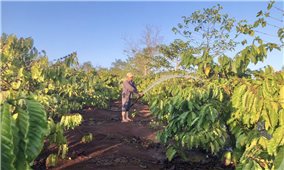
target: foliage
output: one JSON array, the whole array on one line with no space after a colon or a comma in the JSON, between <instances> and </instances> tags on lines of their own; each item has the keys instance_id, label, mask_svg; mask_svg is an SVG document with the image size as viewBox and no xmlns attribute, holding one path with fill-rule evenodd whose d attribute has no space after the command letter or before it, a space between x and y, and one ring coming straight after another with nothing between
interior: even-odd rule
<instances>
[{"instance_id":1,"label":"foliage","mask_svg":"<svg viewBox=\"0 0 284 170\"><path fill-rule=\"evenodd\" d=\"M277 169L282 166L284 141L283 130L283 109L284 75L283 71L275 72L272 67L268 66L263 69L257 70L249 70L249 64L256 64L263 61L267 57L267 53L273 50L280 50L281 44L270 42L265 42L259 37L254 37L251 45L247 45L234 56L218 55L211 53L208 49L189 46L190 47L184 49L184 46L174 47L182 52L180 54L181 58L180 66L191 70L188 74L197 79L177 79L165 82L152 89L150 93L145 95L146 98L151 105L151 111L163 125L163 129L159 134L159 140L166 145L167 149L166 155L171 161L177 154L187 160L187 149L200 148L209 151L213 154L220 155L223 153L224 164L229 165L233 164L238 169ZM248 29L248 25L242 25L240 21L236 26L239 36L249 34L253 35L253 28ZM144 79L147 83L156 81L157 77L152 77L148 79ZM197 23L200 21L191 18L187 23ZM203 18L199 23L208 22ZM215 14L210 14L209 18L215 16ZM174 50L173 46L167 49ZM200 14L198 10L194 15ZM184 28L181 25L179 29ZM140 85L141 88L146 85Z\"/></svg>"},{"instance_id":2,"label":"foliage","mask_svg":"<svg viewBox=\"0 0 284 170\"><path fill-rule=\"evenodd\" d=\"M237 168L249 167L253 168L259 167L273 169L273 168L277 169L278 167L274 165L274 160L279 154L280 149L284 144L284 138L283 133L284 127L283 120L284 122L283 109L279 100L280 96L280 89L284 83L284 73L282 72L275 73L269 66L265 71L255 74L256 78L254 80L248 79L244 79L238 84L233 93L232 98L232 105L234 109L228 123L232 132L235 136L236 140L236 152L243 151L241 157L237 157L241 163Z\"/></svg>"},{"instance_id":3,"label":"foliage","mask_svg":"<svg viewBox=\"0 0 284 170\"><path fill-rule=\"evenodd\" d=\"M180 66L181 58L182 53L189 49L189 43L187 42L183 42L183 41L179 39L175 39L174 42L167 46L168 45L161 45L159 51L160 49L160 52L163 56L165 59L169 60L170 63L175 63L175 71L178 71Z\"/></svg>"},{"instance_id":4,"label":"foliage","mask_svg":"<svg viewBox=\"0 0 284 170\"><path fill-rule=\"evenodd\" d=\"M16 36L3 34L1 37L1 60L0 64L1 70L1 79L0 84L1 88L0 97L0 105L6 105L7 101L13 101L13 104L20 102L22 107L15 106L9 110L10 116L19 115L15 126L21 126L19 130L19 137L15 138L19 140L21 146L28 145L26 149L34 149L28 153L36 155L27 155L24 147L16 154L7 154L7 159L11 166L16 168L21 163L25 167L29 167L32 162L41 150L44 138L38 138L46 133L49 143L58 145L58 155L64 158L68 150L67 140L63 132L68 129L73 129L81 123L83 117L79 114L72 114L77 110L81 109L85 106L93 106L107 108L111 100L119 98L119 92L118 79L114 77L103 75L99 75L96 71L90 64L86 63L82 66L79 65L76 52L56 60L49 61L44 51L40 52L33 46L33 40L30 38L17 38ZM45 115L43 123L39 122L37 124L43 128L37 128L31 132L37 132L36 139L32 142L26 139L30 132L25 121L31 120L34 124L33 118L41 118L37 116L30 118L27 114L40 114L34 111L29 113L25 110L23 101L27 96L32 96L33 99L41 104L43 108L38 107L39 113L42 109ZM17 144L11 144L12 132L6 137L11 146L15 145L16 149ZM25 100L26 102L29 109L34 109L30 100ZM46 132L45 127L48 123L48 131ZM37 149L29 148L31 144ZM13 121L8 127L14 126ZM8 123L10 118L6 114Z\"/></svg>"},{"instance_id":5,"label":"foliage","mask_svg":"<svg viewBox=\"0 0 284 170\"><path fill-rule=\"evenodd\" d=\"M161 90L165 92L165 96L161 101L162 96L157 96L153 101L151 107L151 111L162 121L166 124L165 128L159 135L160 140L164 143L170 143L170 148L175 148L185 159L186 156L182 149L177 148L196 148L201 147L215 154L225 146L225 142L228 137L225 126L225 119L229 110L225 109L227 104L225 102L226 97L222 90L217 87L215 82L210 82L202 83L189 80L180 80L175 82L174 88L166 84ZM173 84L173 79L170 83Z\"/></svg>"},{"instance_id":6,"label":"foliage","mask_svg":"<svg viewBox=\"0 0 284 170\"><path fill-rule=\"evenodd\" d=\"M213 79L200 81L184 79L172 80L154 88L149 95L149 101L151 104L151 112L155 114L159 121L163 123L164 128L158 136L161 142L167 145L167 155L170 160L177 154L187 159L186 150L194 148L202 148L214 154L218 154L226 148L233 148L231 159L227 159L227 163L232 161L238 168L250 167L252 169L264 168L277 169L276 159L280 160L281 149L284 145L283 130L283 109L281 101L282 97L280 91L284 83L284 72L274 72L271 67L267 67L264 71L257 71L253 73L253 79L250 77L244 77L240 78L236 76L226 79Z\"/></svg>"},{"instance_id":7,"label":"foliage","mask_svg":"<svg viewBox=\"0 0 284 170\"><path fill-rule=\"evenodd\" d=\"M47 169L49 167L55 167L56 166L58 162L58 158L56 154L51 154L47 157L46 161L46 165Z\"/></svg>"},{"instance_id":8,"label":"foliage","mask_svg":"<svg viewBox=\"0 0 284 170\"><path fill-rule=\"evenodd\" d=\"M183 16L183 23L179 23L177 26L172 29L174 33L177 33L181 35L189 41L191 47L196 51L204 51L205 48L210 55L217 56L223 55L227 50L232 51L236 45L235 39L231 37L235 22L235 19L228 16L228 14L222 14L221 11L224 8L219 4L211 8L207 8L202 10L203 11L198 10L194 12L189 16Z\"/></svg>"},{"instance_id":9,"label":"foliage","mask_svg":"<svg viewBox=\"0 0 284 170\"><path fill-rule=\"evenodd\" d=\"M271 10L275 9L273 1L268 4L266 11L260 11L257 15L257 20L251 24L244 20L237 23L226 14L221 13L222 7L219 5L192 13L189 17L183 17L183 21L173 31L183 36L187 41L176 40L168 46L159 44L158 35L148 29L144 35L143 48L130 48L132 55L125 61L117 60L111 69L93 68L90 62L79 65L76 52L56 60L50 61L44 51L39 52L34 46L32 38L17 38L16 36L3 34L1 38L1 79L0 83L1 127L1 169L29 169L34 160L41 151L45 140L49 144L55 144L58 149L57 155L51 154L47 159L47 166L55 166L59 154L64 160L68 151L67 139L64 133L68 130L72 130L81 124L82 116L76 112L86 106L92 106L107 108L111 101L119 98L121 78L129 71L134 72L139 91L141 91L164 75L171 74L186 74L191 76L166 81L155 87L144 96L143 100L151 105L151 111L156 117L157 124L162 125L163 129L158 134L159 140L167 146L166 155L170 161L177 155L187 159L188 150L194 148L200 148L219 156L222 155L225 165L232 165L239 169L279 169L283 168L284 142L284 70L276 72L270 66L257 70L248 69L250 64L257 64L265 60L269 52L283 48L283 40L284 34L283 27L269 23L270 18L282 23L284 21L271 16ZM258 29L267 26L277 27L277 36L280 42L267 42L255 34L262 33ZM245 38L241 43L245 47L233 56L225 55L226 51L234 50L237 43L235 37ZM88 143L94 138L90 133L82 137L82 143ZM163 71L163 69L171 69L175 63L175 71ZM234 30L237 37L230 36ZM252 38L251 44L246 35Z\"/></svg>"},{"instance_id":10,"label":"foliage","mask_svg":"<svg viewBox=\"0 0 284 170\"><path fill-rule=\"evenodd\" d=\"M75 113L77 114L63 115L61 118L60 125L64 127L64 128L68 130L69 129L74 129L75 127L80 125L81 123L83 118L82 117L79 113Z\"/></svg>"},{"instance_id":11,"label":"foliage","mask_svg":"<svg viewBox=\"0 0 284 170\"><path fill-rule=\"evenodd\" d=\"M41 151L43 144L44 138L47 134L47 126L46 113L43 108L41 104L36 101L32 99L25 98L12 101L4 102L1 107L1 167L3 169L29 169L35 159Z\"/></svg>"},{"instance_id":12,"label":"foliage","mask_svg":"<svg viewBox=\"0 0 284 170\"><path fill-rule=\"evenodd\" d=\"M110 70L117 75L121 77L125 76L127 72L131 72L138 76L148 76L152 74L160 71L171 66L167 59L160 55L160 50L159 52L162 36L161 38L159 30L153 27L146 26L143 33L139 43L130 42L126 42L128 46L125 51L128 57L125 61L119 59L114 61Z\"/></svg>"},{"instance_id":13,"label":"foliage","mask_svg":"<svg viewBox=\"0 0 284 170\"><path fill-rule=\"evenodd\" d=\"M92 141L93 139L93 134L92 133L88 133L88 134L83 136L81 140L82 143L88 143Z\"/></svg>"}]
</instances>

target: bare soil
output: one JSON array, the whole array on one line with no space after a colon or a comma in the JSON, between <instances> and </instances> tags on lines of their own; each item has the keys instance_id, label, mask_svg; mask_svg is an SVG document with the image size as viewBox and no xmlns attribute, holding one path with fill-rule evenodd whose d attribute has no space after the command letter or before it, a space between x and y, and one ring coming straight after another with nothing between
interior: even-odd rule
<instances>
[{"instance_id":1,"label":"bare soil","mask_svg":"<svg viewBox=\"0 0 284 170\"><path fill-rule=\"evenodd\" d=\"M178 158L170 162L167 161L165 155L165 148L157 141L156 136L158 130L150 127L149 124L153 118L150 113L147 105L141 104L134 105L133 110L136 110L136 114L132 122L121 123L120 113L120 102L114 102L110 110L100 109L86 109L81 112L84 119L83 123L78 127L73 130L68 131L66 134L68 141L69 150L66 160L60 160L57 166L47 168L45 165L45 158L51 153L56 153L55 148L51 146L43 151L37 160L34 169L73 170L139 170L143 169L154 170L162 169L166 170L185 169L199 170L212 169L223 169L218 159L200 151L192 151L189 153L191 156L190 162L185 162ZM93 133L93 140L89 143L82 143L81 141L82 137L89 133Z\"/></svg>"}]
</instances>

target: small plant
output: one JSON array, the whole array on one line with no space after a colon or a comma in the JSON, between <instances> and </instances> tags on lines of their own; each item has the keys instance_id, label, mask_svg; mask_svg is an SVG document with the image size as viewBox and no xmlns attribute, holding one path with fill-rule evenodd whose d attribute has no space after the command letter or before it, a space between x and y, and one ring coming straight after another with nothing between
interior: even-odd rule
<instances>
[{"instance_id":1,"label":"small plant","mask_svg":"<svg viewBox=\"0 0 284 170\"><path fill-rule=\"evenodd\" d=\"M73 129L77 126L79 126L82 122L83 119L82 116L78 113L74 114L71 114L65 115L61 117L60 125L62 125L66 130L67 128L67 130L71 128L72 129Z\"/></svg>"},{"instance_id":2,"label":"small plant","mask_svg":"<svg viewBox=\"0 0 284 170\"><path fill-rule=\"evenodd\" d=\"M62 154L61 155L61 158L64 159L65 159L69 149L67 144L62 144L61 146L60 144L58 151L58 155Z\"/></svg>"},{"instance_id":3,"label":"small plant","mask_svg":"<svg viewBox=\"0 0 284 170\"><path fill-rule=\"evenodd\" d=\"M58 162L58 158L56 154L51 154L47 157L46 162L46 168L53 167L55 167L56 166Z\"/></svg>"},{"instance_id":4,"label":"small plant","mask_svg":"<svg viewBox=\"0 0 284 170\"><path fill-rule=\"evenodd\" d=\"M131 111L130 114L132 117L133 118L135 118L137 114L137 112L135 108L132 113Z\"/></svg>"},{"instance_id":5,"label":"small plant","mask_svg":"<svg viewBox=\"0 0 284 170\"><path fill-rule=\"evenodd\" d=\"M82 137L81 142L82 143L90 143L93 139L93 134L92 133L88 133L88 134Z\"/></svg>"}]
</instances>

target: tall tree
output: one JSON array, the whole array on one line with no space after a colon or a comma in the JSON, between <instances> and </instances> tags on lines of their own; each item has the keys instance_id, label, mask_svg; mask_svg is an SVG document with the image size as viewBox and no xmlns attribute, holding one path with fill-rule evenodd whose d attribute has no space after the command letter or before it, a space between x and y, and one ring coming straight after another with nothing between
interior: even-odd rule
<instances>
[{"instance_id":1,"label":"tall tree","mask_svg":"<svg viewBox=\"0 0 284 170\"><path fill-rule=\"evenodd\" d=\"M190 44L194 49L201 51L202 54L204 50L208 51L208 54L212 56L221 56L227 51L233 50L237 43L234 40L231 35L231 31L235 23L235 19L228 16L228 14L222 14L221 11L224 8L218 4L218 5L211 8L207 8L202 10L203 11L198 10L194 12L189 16L183 16L183 23L179 23L177 26L173 28L173 31L183 36Z\"/></svg>"},{"instance_id":2,"label":"tall tree","mask_svg":"<svg viewBox=\"0 0 284 170\"><path fill-rule=\"evenodd\" d=\"M81 65L81 68L86 72L90 72L95 70L91 62L89 61L86 62Z\"/></svg>"},{"instance_id":3,"label":"tall tree","mask_svg":"<svg viewBox=\"0 0 284 170\"><path fill-rule=\"evenodd\" d=\"M130 69L129 62L121 60L122 59L117 59L113 62L112 63L110 70L112 73L121 77L125 76L127 72L130 72Z\"/></svg>"},{"instance_id":4,"label":"tall tree","mask_svg":"<svg viewBox=\"0 0 284 170\"><path fill-rule=\"evenodd\" d=\"M161 45L160 48L160 52L165 59L169 60L170 66L168 67L172 67L172 65L174 65L174 69L175 71L179 70L180 66L181 58L182 53L186 51L189 47L189 43L187 42L185 42L179 39L177 39L169 45Z\"/></svg>"},{"instance_id":5,"label":"tall tree","mask_svg":"<svg viewBox=\"0 0 284 170\"><path fill-rule=\"evenodd\" d=\"M165 60L161 57L159 55L159 45L161 44L162 40L159 29L152 27L146 26L141 38L138 43L131 43L127 42L128 46L126 50L125 51L129 57L128 60L130 67L145 76L165 65L167 64Z\"/></svg>"}]
</instances>

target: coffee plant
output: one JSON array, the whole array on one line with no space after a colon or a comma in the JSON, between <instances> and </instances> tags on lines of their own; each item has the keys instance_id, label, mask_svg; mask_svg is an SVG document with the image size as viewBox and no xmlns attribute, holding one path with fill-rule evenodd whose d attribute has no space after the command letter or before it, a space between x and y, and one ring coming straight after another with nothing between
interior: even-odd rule
<instances>
[{"instance_id":1,"label":"coffee plant","mask_svg":"<svg viewBox=\"0 0 284 170\"><path fill-rule=\"evenodd\" d=\"M185 77L166 81L155 87L147 94L145 99L149 102L151 110L163 127L158 136L159 140L166 145L167 149L166 155L170 161L177 155L186 160L188 155L188 150L196 148L205 150L223 159L225 165L233 166L237 169L283 169L284 163L284 134L283 136L284 127L283 123L284 119L283 111L284 71L276 71L270 66L257 70L251 70L248 64L256 64L265 60L268 52L283 49L283 42L279 44L270 42L265 42L259 37L254 37L254 29L260 26L262 22L266 22L265 19L257 20L253 25L238 23L237 27L238 36L243 35L248 35L254 38L251 44L246 46L234 56L229 57L224 54L217 56L212 55L207 48L202 48L196 49L190 46L186 51L184 48L180 54L181 60L180 65L187 72ZM279 39L283 40L283 28L279 28L278 33ZM267 9L270 10L274 2L270 2ZM147 80L155 82L156 78L152 78L152 80ZM179 28L186 29L187 27L180 26ZM175 71L170 74L180 74ZM242 42L243 46L248 42ZM177 33L178 28L174 28Z\"/></svg>"},{"instance_id":2,"label":"coffee plant","mask_svg":"<svg viewBox=\"0 0 284 170\"><path fill-rule=\"evenodd\" d=\"M82 116L75 111L82 109L85 106L92 106L104 108L108 107L110 100L119 98L119 86L115 86L118 81L115 77L104 75L100 75L94 70L86 71L78 64L76 52L54 61L49 61L44 51L40 52L33 46L33 40L30 38L17 38L16 36L3 34L1 37L1 79L0 83L1 89L0 95L1 113L1 140L2 138L1 148L6 152L1 152L1 169L28 169L33 165L33 161L42 150L45 139L51 144L56 144L58 147L58 154L63 158L66 156L68 149L67 141L64 132L69 129L73 129L81 124Z\"/></svg>"}]
</instances>

